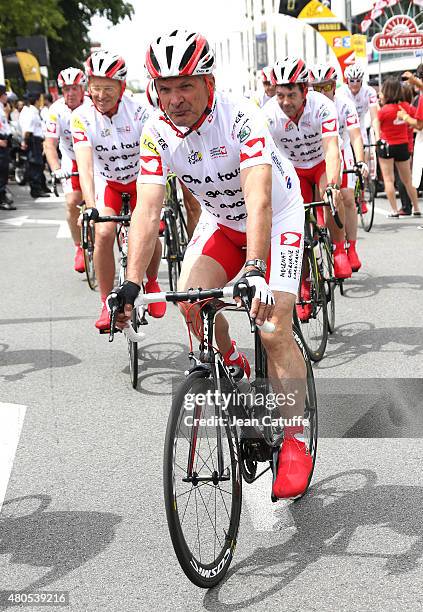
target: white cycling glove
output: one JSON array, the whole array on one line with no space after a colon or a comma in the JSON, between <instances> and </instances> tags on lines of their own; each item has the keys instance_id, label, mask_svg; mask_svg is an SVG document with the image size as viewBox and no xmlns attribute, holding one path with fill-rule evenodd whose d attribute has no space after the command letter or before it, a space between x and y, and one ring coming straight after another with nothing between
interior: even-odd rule
<instances>
[{"instance_id":1,"label":"white cycling glove","mask_svg":"<svg viewBox=\"0 0 423 612\"><path fill-rule=\"evenodd\" d=\"M64 171L62 169L58 169L52 172L56 180L60 181L68 178L68 174Z\"/></svg>"},{"instance_id":2,"label":"white cycling glove","mask_svg":"<svg viewBox=\"0 0 423 612\"><path fill-rule=\"evenodd\" d=\"M251 271L241 277L235 284L234 297L239 295L238 291L243 283L244 284L251 288L251 299L258 298L261 303L273 305L275 304L274 296L261 272Z\"/></svg>"},{"instance_id":3,"label":"white cycling glove","mask_svg":"<svg viewBox=\"0 0 423 612\"><path fill-rule=\"evenodd\" d=\"M365 162L361 161L358 161L356 165L362 177L364 178L369 174L369 170L367 165Z\"/></svg>"}]
</instances>

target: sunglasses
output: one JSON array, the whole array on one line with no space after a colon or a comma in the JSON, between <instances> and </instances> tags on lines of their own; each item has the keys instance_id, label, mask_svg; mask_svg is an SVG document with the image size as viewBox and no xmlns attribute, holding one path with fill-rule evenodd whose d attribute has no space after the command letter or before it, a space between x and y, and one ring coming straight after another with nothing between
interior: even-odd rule
<instances>
[{"instance_id":1,"label":"sunglasses","mask_svg":"<svg viewBox=\"0 0 423 612\"><path fill-rule=\"evenodd\" d=\"M362 81L362 79L350 79L349 78L348 83L354 84L357 83L361 83Z\"/></svg>"},{"instance_id":2,"label":"sunglasses","mask_svg":"<svg viewBox=\"0 0 423 612\"><path fill-rule=\"evenodd\" d=\"M333 88L333 84L329 83L328 84L320 85L313 85L314 90L318 92L327 92L325 93L331 92Z\"/></svg>"}]
</instances>

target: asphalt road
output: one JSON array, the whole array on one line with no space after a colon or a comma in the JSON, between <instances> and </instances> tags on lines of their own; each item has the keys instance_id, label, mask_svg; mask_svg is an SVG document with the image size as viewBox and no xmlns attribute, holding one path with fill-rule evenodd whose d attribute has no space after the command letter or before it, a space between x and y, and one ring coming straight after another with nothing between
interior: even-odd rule
<instances>
[{"instance_id":1,"label":"asphalt road","mask_svg":"<svg viewBox=\"0 0 423 612\"><path fill-rule=\"evenodd\" d=\"M99 296L88 289L85 279L72 270L73 248L65 230L63 201L53 198L33 202L24 188L16 188L17 212L0 212L1 283L0 318L0 448L0 491L8 483L0 519L0 590L69 591L69 611L270 610L372 610L421 609L423 473L421 469L423 427L422 232L418 218L386 219L387 201L379 198L374 228L369 235L360 231L359 250L364 268L345 284L345 298L337 298L337 328L329 343L327 355L315 369L319 398L320 440L313 484L303 501L270 503L270 482L264 478L244 488L244 503L237 549L226 582L208 592L194 587L180 570L168 534L162 495L162 461L164 437L171 399L172 384L188 366L186 334L175 307L170 307L164 320L150 322L141 352L142 368L137 392L130 388L125 341L119 336L112 345L93 328L99 309ZM242 348L251 350L251 338L242 314L231 315L233 334ZM160 276L166 286L167 273L164 267Z\"/></svg>"}]
</instances>

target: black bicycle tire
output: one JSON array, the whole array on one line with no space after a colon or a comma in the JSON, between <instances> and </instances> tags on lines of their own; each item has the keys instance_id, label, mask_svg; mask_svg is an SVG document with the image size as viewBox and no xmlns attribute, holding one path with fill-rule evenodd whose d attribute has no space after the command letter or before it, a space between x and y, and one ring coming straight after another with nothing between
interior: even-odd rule
<instances>
[{"instance_id":1,"label":"black bicycle tire","mask_svg":"<svg viewBox=\"0 0 423 612\"><path fill-rule=\"evenodd\" d=\"M127 336L128 349L129 363L129 370L132 388L137 389L138 381L138 343L133 341ZM138 330L138 318L136 309L135 308L132 310L131 321L131 325L135 332L139 331Z\"/></svg>"},{"instance_id":2,"label":"black bicycle tire","mask_svg":"<svg viewBox=\"0 0 423 612\"><path fill-rule=\"evenodd\" d=\"M325 284L326 297L328 317L328 330L331 334L335 331L336 314L336 310L334 268L331 243L327 235L320 238L322 260L323 272L323 276Z\"/></svg>"},{"instance_id":3,"label":"black bicycle tire","mask_svg":"<svg viewBox=\"0 0 423 612\"><path fill-rule=\"evenodd\" d=\"M95 231L94 227L88 226L88 238L91 245L86 248L88 249L83 249L84 261L85 273L88 285L91 290L95 291L97 286L94 263L94 253L95 235ZM81 242L82 245L82 239Z\"/></svg>"},{"instance_id":4,"label":"black bicycle tire","mask_svg":"<svg viewBox=\"0 0 423 612\"><path fill-rule=\"evenodd\" d=\"M174 215L171 211L165 218L166 226L164 238L166 244L165 251L165 255L168 267L168 278L170 291L177 291L177 283L179 278L181 267L181 263L179 253L180 249L179 236Z\"/></svg>"},{"instance_id":5,"label":"black bicycle tire","mask_svg":"<svg viewBox=\"0 0 423 612\"><path fill-rule=\"evenodd\" d=\"M191 552L186 542L179 522L173 480L173 466L175 443L175 434L186 394L192 388L195 381L201 378L210 377L210 372L204 370L192 372L180 386L173 400L166 431L164 451L163 473L164 499L168 526L174 550L180 565L185 574L192 583L201 588L210 588L218 584L224 577L231 563L236 543L239 526L242 502L242 479L240 470L238 441L233 447L232 434L228 437L232 468L232 492L234 502L231 509L230 525L225 540L225 546L215 560L216 565L211 564L205 565L195 558ZM233 474L234 470L238 472L237 478Z\"/></svg>"},{"instance_id":6,"label":"black bicycle tire","mask_svg":"<svg viewBox=\"0 0 423 612\"><path fill-rule=\"evenodd\" d=\"M364 182L366 190L366 186L369 194L369 199L366 203L368 211L364 216L360 206L359 210L360 218L361 225L364 231L370 232L372 228L374 220L375 208L375 186L374 181L370 180L367 178Z\"/></svg>"},{"instance_id":7,"label":"black bicycle tire","mask_svg":"<svg viewBox=\"0 0 423 612\"><path fill-rule=\"evenodd\" d=\"M311 347L306 335L302 332L310 322L301 322L298 317L296 310L294 308L294 323L301 331L301 336L310 358L314 362L320 361L324 356L327 344L329 331L328 326L328 318L326 296L323 280L320 278L314 281L310 286L314 288L318 286L321 305L321 309L323 314L323 323L320 343L317 348ZM315 268L312 259L307 253L304 259L308 258L308 265L315 279ZM314 298L316 294L314 289L310 297ZM312 305L313 307L313 298L312 300Z\"/></svg>"},{"instance_id":8,"label":"black bicycle tire","mask_svg":"<svg viewBox=\"0 0 423 612\"><path fill-rule=\"evenodd\" d=\"M305 495L310 485L313 476L317 454L318 436L318 415L317 394L314 379L312 364L305 346L304 347L303 338L298 328L294 324L293 331L294 338L303 356L306 366L307 393L308 405L305 406L304 417L311 419L310 435L308 447L310 449L311 448L310 454L312 457L313 463L307 486L304 492L299 499Z\"/></svg>"}]
</instances>

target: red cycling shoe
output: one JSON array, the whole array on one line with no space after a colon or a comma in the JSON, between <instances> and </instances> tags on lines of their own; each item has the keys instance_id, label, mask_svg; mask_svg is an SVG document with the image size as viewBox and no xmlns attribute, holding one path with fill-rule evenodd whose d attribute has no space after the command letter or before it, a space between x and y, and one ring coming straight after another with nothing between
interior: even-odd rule
<instances>
[{"instance_id":1,"label":"red cycling shoe","mask_svg":"<svg viewBox=\"0 0 423 612\"><path fill-rule=\"evenodd\" d=\"M77 272L81 273L85 272L85 268L84 255L83 250L80 245L76 245L76 248L74 262L74 270Z\"/></svg>"},{"instance_id":2,"label":"red cycling shoe","mask_svg":"<svg viewBox=\"0 0 423 612\"><path fill-rule=\"evenodd\" d=\"M312 312L312 304L306 304L302 305L297 303L296 308L297 316L301 322L306 322L310 319ZM307 280L302 280L301 285L300 298L305 302L309 301L311 297L310 280L306 279Z\"/></svg>"},{"instance_id":3,"label":"red cycling shoe","mask_svg":"<svg viewBox=\"0 0 423 612\"><path fill-rule=\"evenodd\" d=\"M232 366L237 366L243 370L248 378L250 378L251 368L246 356L244 353L238 352L236 345L236 341L232 340L232 347L224 356L224 361L225 365Z\"/></svg>"},{"instance_id":4,"label":"red cycling shoe","mask_svg":"<svg viewBox=\"0 0 423 612\"><path fill-rule=\"evenodd\" d=\"M161 318L165 315L166 309L166 302L156 302L158 303L149 304L147 308L148 308L148 313L154 318ZM157 281L157 278L151 278L146 281L145 287L145 293L158 293L162 291Z\"/></svg>"},{"instance_id":5,"label":"red cycling shoe","mask_svg":"<svg viewBox=\"0 0 423 612\"><path fill-rule=\"evenodd\" d=\"M306 450L305 443L298 440L294 437L289 437L284 439L279 453L276 478L273 484L272 491L275 496L280 499L297 498L304 494L308 486L313 466L312 456Z\"/></svg>"},{"instance_id":6,"label":"red cycling shoe","mask_svg":"<svg viewBox=\"0 0 423 612\"><path fill-rule=\"evenodd\" d=\"M352 277L352 269L344 246L344 242L333 242L334 252L334 271L335 277L339 279L344 279Z\"/></svg>"},{"instance_id":7,"label":"red cycling shoe","mask_svg":"<svg viewBox=\"0 0 423 612\"><path fill-rule=\"evenodd\" d=\"M348 259L352 269L352 272L357 272L361 267L361 262L356 251L356 242L355 240L353 241L349 241L349 245L347 251L347 253Z\"/></svg>"},{"instance_id":8,"label":"red cycling shoe","mask_svg":"<svg viewBox=\"0 0 423 612\"><path fill-rule=\"evenodd\" d=\"M110 329L110 315L108 311L106 306L105 301L102 300L102 308L100 316L96 322L95 327L100 330L106 330Z\"/></svg>"}]
</instances>

